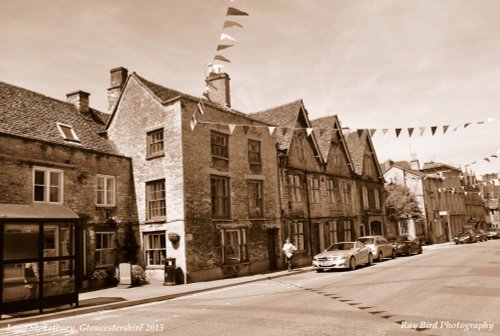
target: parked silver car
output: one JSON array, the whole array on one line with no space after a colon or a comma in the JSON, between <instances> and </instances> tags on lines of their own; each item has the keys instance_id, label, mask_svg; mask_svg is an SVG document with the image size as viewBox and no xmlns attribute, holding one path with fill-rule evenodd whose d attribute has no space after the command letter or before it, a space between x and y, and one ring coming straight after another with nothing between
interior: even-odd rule
<instances>
[{"instance_id":1,"label":"parked silver car","mask_svg":"<svg viewBox=\"0 0 500 336\"><path fill-rule=\"evenodd\" d=\"M500 237L500 229L491 227L486 230L486 234L489 240L490 239L499 239Z\"/></svg>"},{"instance_id":2,"label":"parked silver car","mask_svg":"<svg viewBox=\"0 0 500 336\"><path fill-rule=\"evenodd\" d=\"M314 269L318 272L329 269L347 268L354 270L359 265L364 264L373 265L373 256L370 249L362 243L358 241L354 242L345 242L335 243L330 246L323 252L313 257L313 261L312 264Z\"/></svg>"},{"instance_id":3,"label":"parked silver car","mask_svg":"<svg viewBox=\"0 0 500 336\"><path fill-rule=\"evenodd\" d=\"M385 258L395 258L396 254L395 250L393 246L385 237L378 235L374 235L370 236L364 236L356 239L371 249L371 251L376 260L380 262Z\"/></svg>"}]
</instances>

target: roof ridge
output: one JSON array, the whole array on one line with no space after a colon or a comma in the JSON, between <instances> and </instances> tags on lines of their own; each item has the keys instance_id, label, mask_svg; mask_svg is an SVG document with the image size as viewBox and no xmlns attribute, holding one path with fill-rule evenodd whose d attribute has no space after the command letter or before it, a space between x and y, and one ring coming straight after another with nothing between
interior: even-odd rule
<instances>
[{"instance_id":1,"label":"roof ridge","mask_svg":"<svg viewBox=\"0 0 500 336\"><path fill-rule=\"evenodd\" d=\"M282 108L295 104L299 104L303 105L303 101L302 99L299 99L283 104L268 108L264 110L249 113L250 115L255 114L265 113L271 111L281 108Z\"/></svg>"},{"instance_id":2,"label":"roof ridge","mask_svg":"<svg viewBox=\"0 0 500 336\"><path fill-rule=\"evenodd\" d=\"M76 106L74 104L61 99L52 97L42 93L13 84L2 81L0 81L0 84L3 84L12 87L16 88L16 89L31 93L54 101L74 107ZM104 112L103 112L93 107L89 106L89 108L100 113L109 114Z\"/></svg>"},{"instance_id":3,"label":"roof ridge","mask_svg":"<svg viewBox=\"0 0 500 336\"><path fill-rule=\"evenodd\" d=\"M267 123L256 119L249 114L237 110L232 108L229 108L220 104L210 101L201 97L197 97L162 85L151 81L147 79L135 72L132 72L131 76L135 76L139 80L143 82L146 86L151 85L155 86L159 89L167 90L181 97L194 101L194 102L203 101L203 104L207 104L211 106L229 113L235 114L235 115L249 119L249 120L270 125ZM151 90L154 95L164 104L165 100L152 90Z\"/></svg>"}]
</instances>

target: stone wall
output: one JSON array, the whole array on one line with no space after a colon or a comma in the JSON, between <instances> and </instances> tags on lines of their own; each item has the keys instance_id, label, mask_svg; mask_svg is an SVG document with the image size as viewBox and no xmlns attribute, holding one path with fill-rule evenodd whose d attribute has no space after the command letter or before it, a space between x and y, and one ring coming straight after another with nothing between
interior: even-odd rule
<instances>
[{"instance_id":1,"label":"stone wall","mask_svg":"<svg viewBox=\"0 0 500 336\"><path fill-rule=\"evenodd\" d=\"M118 228L107 226L107 230L123 232L122 227L129 223L135 224L133 228L137 229L137 218L131 174L131 162L129 158L101 153L80 148L76 145L65 146L13 136L0 135L0 184L2 188L0 195L0 203L13 204L33 204L34 197L33 192L33 167L40 167L63 170L63 205L69 207L80 216L85 234L86 250L84 271L88 273L94 270L94 257L95 243L93 238L95 225L106 227L105 223L107 218L115 218L118 223ZM97 184L97 175L105 175L116 176L116 207L102 207L96 205Z\"/></svg>"}]
</instances>

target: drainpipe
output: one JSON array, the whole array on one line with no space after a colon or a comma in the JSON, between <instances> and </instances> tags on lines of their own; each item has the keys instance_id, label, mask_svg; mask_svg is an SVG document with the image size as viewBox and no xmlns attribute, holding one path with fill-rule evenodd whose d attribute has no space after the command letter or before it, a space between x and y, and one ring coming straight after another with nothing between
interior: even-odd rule
<instances>
[{"instance_id":1,"label":"drainpipe","mask_svg":"<svg viewBox=\"0 0 500 336\"><path fill-rule=\"evenodd\" d=\"M304 172L305 182L306 199L307 203L307 209L308 229L308 237L310 254L311 258L313 257L312 242L312 225L311 218L310 203L309 196L307 172Z\"/></svg>"},{"instance_id":2,"label":"drainpipe","mask_svg":"<svg viewBox=\"0 0 500 336\"><path fill-rule=\"evenodd\" d=\"M282 203L282 180L281 182L282 174L281 165L279 145L277 142L275 145L276 151L277 167L278 189L278 193L279 203L278 205L279 217L278 219L280 223L280 239L279 243L280 251L279 255L281 256L279 260L284 260L284 256L282 256L281 250L281 246L283 245L285 230L283 219L283 214L284 212L282 208L283 204Z\"/></svg>"}]
</instances>

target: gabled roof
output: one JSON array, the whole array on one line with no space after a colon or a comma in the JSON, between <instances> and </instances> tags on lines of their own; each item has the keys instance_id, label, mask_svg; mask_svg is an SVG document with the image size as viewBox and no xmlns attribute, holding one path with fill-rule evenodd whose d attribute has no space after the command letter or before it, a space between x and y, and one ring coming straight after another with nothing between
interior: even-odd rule
<instances>
[{"instance_id":1,"label":"gabled roof","mask_svg":"<svg viewBox=\"0 0 500 336\"><path fill-rule=\"evenodd\" d=\"M203 101L204 104L218 109L233 114L261 123L263 122L237 110L209 101L206 99L194 96L157 84L148 80L134 72L128 76L117 103L114 108L105 128L108 128L113 118L120 101L122 98L125 88L128 84L131 77L135 78L146 90L162 104L167 104L173 101L173 100L183 98L196 103Z\"/></svg>"},{"instance_id":2,"label":"gabled roof","mask_svg":"<svg viewBox=\"0 0 500 336\"><path fill-rule=\"evenodd\" d=\"M346 140L341 129L340 123L336 114L332 116L328 116L316 119L311 121L311 123L314 128L316 136L318 140L319 147L322 155L325 162L327 162L331 146L331 143L334 137L337 137L343 148L350 166L351 170L354 170L353 162L349 151L347 145Z\"/></svg>"},{"instance_id":3,"label":"gabled roof","mask_svg":"<svg viewBox=\"0 0 500 336\"><path fill-rule=\"evenodd\" d=\"M398 163L394 163L386 172L393 168L404 170L404 171L419 177L422 178L428 175L419 171L408 168L406 165Z\"/></svg>"},{"instance_id":4,"label":"gabled roof","mask_svg":"<svg viewBox=\"0 0 500 336\"><path fill-rule=\"evenodd\" d=\"M73 104L55 99L35 92L6 83L0 81L0 132L27 138L83 148L109 153L116 153L108 140L97 134L104 130L109 115L91 108L88 116L82 115ZM72 127L79 139L79 143L67 142L62 136L56 123L66 124Z\"/></svg>"},{"instance_id":5,"label":"gabled roof","mask_svg":"<svg viewBox=\"0 0 500 336\"><path fill-rule=\"evenodd\" d=\"M447 171L451 170L459 172L461 171L460 169L447 164L434 162L426 162L421 170L424 171L428 170L441 171Z\"/></svg>"},{"instance_id":6,"label":"gabled roof","mask_svg":"<svg viewBox=\"0 0 500 336\"><path fill-rule=\"evenodd\" d=\"M357 175L361 176L363 172L363 168L364 152L365 146L368 145L373 159L375 160L374 164L375 168L378 172L379 178L383 179L383 176L373 144L368 130L364 130L361 132L357 132L345 131L344 134L347 144L348 149L351 155L352 160L354 165L354 169Z\"/></svg>"},{"instance_id":7,"label":"gabled roof","mask_svg":"<svg viewBox=\"0 0 500 336\"><path fill-rule=\"evenodd\" d=\"M275 131L274 135L278 143L281 150L289 150L294 133L293 131L295 127L300 112L303 107L302 99L259 112L248 114L253 118L273 125L278 126L283 130ZM287 132L283 131L284 128L288 129Z\"/></svg>"}]
</instances>

